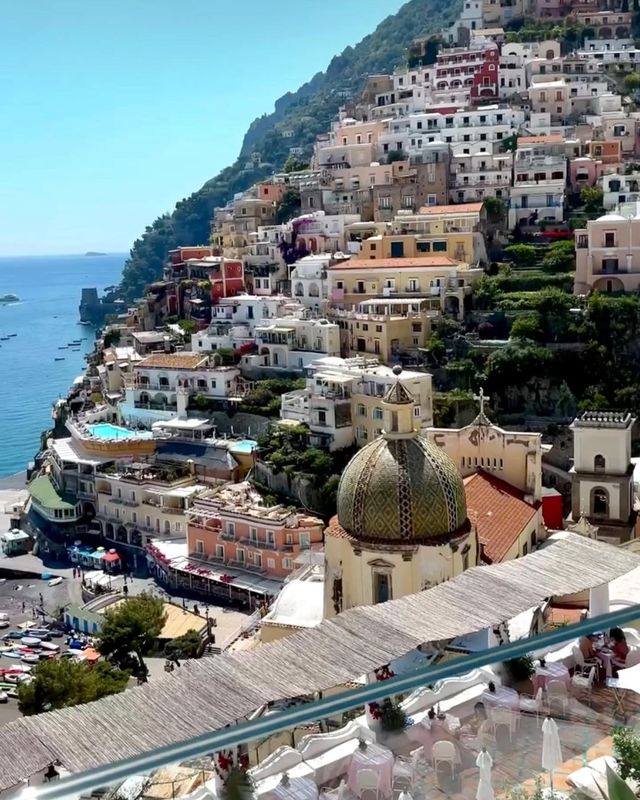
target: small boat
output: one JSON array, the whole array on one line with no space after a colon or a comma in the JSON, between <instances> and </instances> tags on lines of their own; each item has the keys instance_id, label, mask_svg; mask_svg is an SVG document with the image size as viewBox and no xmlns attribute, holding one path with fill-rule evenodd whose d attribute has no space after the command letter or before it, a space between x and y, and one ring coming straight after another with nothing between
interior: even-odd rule
<instances>
[{"instance_id":1,"label":"small boat","mask_svg":"<svg viewBox=\"0 0 640 800\"><path fill-rule=\"evenodd\" d=\"M9 337L10 338L17 337L18 334L17 333L13 333L8 335Z\"/></svg>"},{"instance_id":2,"label":"small boat","mask_svg":"<svg viewBox=\"0 0 640 800\"><path fill-rule=\"evenodd\" d=\"M40 645L41 648L52 653L58 652L60 648L57 644L50 642L46 641L42 641Z\"/></svg>"},{"instance_id":3,"label":"small boat","mask_svg":"<svg viewBox=\"0 0 640 800\"><path fill-rule=\"evenodd\" d=\"M40 662L40 658L38 654L34 653L29 653L22 656L22 661L29 664L36 664Z\"/></svg>"},{"instance_id":4,"label":"small boat","mask_svg":"<svg viewBox=\"0 0 640 800\"><path fill-rule=\"evenodd\" d=\"M66 345L64 346L59 346L58 349L60 350L67 349L68 346Z\"/></svg>"},{"instance_id":5,"label":"small boat","mask_svg":"<svg viewBox=\"0 0 640 800\"><path fill-rule=\"evenodd\" d=\"M13 649L14 650L3 652L2 655L3 657L15 659L19 659L22 657L22 653L20 651Z\"/></svg>"},{"instance_id":6,"label":"small boat","mask_svg":"<svg viewBox=\"0 0 640 800\"><path fill-rule=\"evenodd\" d=\"M50 587L56 586L63 582L63 578L61 577L54 577L53 579L49 580L48 585Z\"/></svg>"},{"instance_id":7,"label":"small boat","mask_svg":"<svg viewBox=\"0 0 640 800\"><path fill-rule=\"evenodd\" d=\"M28 637L24 637L20 640L22 645L29 647L36 647L41 645L42 643L40 639L36 637L32 637L26 636Z\"/></svg>"},{"instance_id":8,"label":"small boat","mask_svg":"<svg viewBox=\"0 0 640 800\"><path fill-rule=\"evenodd\" d=\"M3 341L7 341L12 337L8 336L4 336L6 337L0 337L0 340Z\"/></svg>"},{"instance_id":9,"label":"small boat","mask_svg":"<svg viewBox=\"0 0 640 800\"><path fill-rule=\"evenodd\" d=\"M60 361L65 360L64 357L58 357L54 358L54 361Z\"/></svg>"}]
</instances>

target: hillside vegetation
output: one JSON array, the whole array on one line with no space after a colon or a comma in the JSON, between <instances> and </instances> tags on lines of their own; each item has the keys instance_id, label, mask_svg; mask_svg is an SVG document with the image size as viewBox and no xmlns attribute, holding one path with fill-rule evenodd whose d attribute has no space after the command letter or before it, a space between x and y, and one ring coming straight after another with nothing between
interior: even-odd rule
<instances>
[{"instance_id":1,"label":"hillside vegetation","mask_svg":"<svg viewBox=\"0 0 640 800\"><path fill-rule=\"evenodd\" d=\"M349 47L332 59L325 72L319 73L293 93L288 93L276 101L274 113L258 117L248 128L237 161L223 170L190 196L179 201L171 214L167 213L155 220L134 244L125 266L122 281L116 295L131 300L141 295L146 283L159 279L168 250L181 245L202 244L209 241L211 216L214 208L223 205L237 192L243 191L282 167L288 156L290 147L302 147L309 153L317 135L327 130L340 105L344 103L345 92L355 97L368 74L387 73L406 61L406 48L414 38L437 30L451 23L459 11L461 2L447 3L443 0L408 0L397 13L384 20L373 32L353 47ZM283 128L294 130L293 138L283 138L279 132ZM260 154L254 164L248 166L252 154Z\"/></svg>"}]
</instances>

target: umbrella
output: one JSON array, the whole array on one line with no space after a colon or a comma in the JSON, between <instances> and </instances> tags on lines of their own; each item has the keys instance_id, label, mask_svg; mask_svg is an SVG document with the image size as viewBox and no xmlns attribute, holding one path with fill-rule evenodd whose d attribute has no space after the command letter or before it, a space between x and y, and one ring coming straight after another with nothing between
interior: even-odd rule
<instances>
[{"instance_id":1,"label":"umbrella","mask_svg":"<svg viewBox=\"0 0 640 800\"><path fill-rule=\"evenodd\" d=\"M479 769L479 782L475 800L495 800L491 779L491 771L493 764L492 756L483 748L478 755L476 761L476 765Z\"/></svg>"},{"instance_id":2,"label":"umbrella","mask_svg":"<svg viewBox=\"0 0 640 800\"><path fill-rule=\"evenodd\" d=\"M553 771L559 767L563 762L559 734L557 725L551 717L547 717L542 726L543 737L542 756L542 767L550 773L550 787L553 788Z\"/></svg>"}]
</instances>

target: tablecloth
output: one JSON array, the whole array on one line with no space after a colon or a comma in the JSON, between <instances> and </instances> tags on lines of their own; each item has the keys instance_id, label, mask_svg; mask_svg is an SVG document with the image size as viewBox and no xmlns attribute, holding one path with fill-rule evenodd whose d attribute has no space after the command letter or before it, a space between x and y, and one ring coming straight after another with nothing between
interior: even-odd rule
<instances>
[{"instance_id":1,"label":"tablecloth","mask_svg":"<svg viewBox=\"0 0 640 800\"><path fill-rule=\"evenodd\" d=\"M496 687L495 692L485 691L481 697L481 702L488 708L504 708L519 712L520 704L518 692L507 687Z\"/></svg>"},{"instance_id":2,"label":"tablecloth","mask_svg":"<svg viewBox=\"0 0 640 800\"><path fill-rule=\"evenodd\" d=\"M392 780L394 760L394 755L392 751L377 744L368 744L365 750L358 749L353 755L348 770L348 786L354 794L358 795L358 772L362 769L371 769L379 776L379 787L381 794L385 797L390 797L392 790Z\"/></svg>"},{"instance_id":3,"label":"tablecloth","mask_svg":"<svg viewBox=\"0 0 640 800\"><path fill-rule=\"evenodd\" d=\"M275 788L264 795L265 800L318 800L319 796L319 789L311 778L300 777L298 778L290 778L287 785L280 783Z\"/></svg>"},{"instance_id":4,"label":"tablecloth","mask_svg":"<svg viewBox=\"0 0 640 800\"><path fill-rule=\"evenodd\" d=\"M454 733L461 728L460 720L455 716L447 714L443 721L437 718L432 720L426 717L420 722L406 728L406 733L409 739L423 746L425 758L430 759L431 757L433 743L441 739L448 739L455 741Z\"/></svg>"}]
</instances>

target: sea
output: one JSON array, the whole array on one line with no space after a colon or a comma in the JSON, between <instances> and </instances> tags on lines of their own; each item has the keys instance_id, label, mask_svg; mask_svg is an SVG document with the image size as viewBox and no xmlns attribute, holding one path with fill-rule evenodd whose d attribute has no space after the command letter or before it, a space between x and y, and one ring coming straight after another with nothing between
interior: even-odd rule
<instances>
[{"instance_id":1,"label":"sea","mask_svg":"<svg viewBox=\"0 0 640 800\"><path fill-rule=\"evenodd\" d=\"M99 292L119 282L126 254L22 257L0 257L0 295L15 294L20 298L19 302L0 306L0 478L23 471L39 449L40 433L52 425L51 415L52 405L58 398L65 396L75 377L82 374L85 364L84 355L94 347L95 328L79 324L79 308L82 287L96 287ZM82 339L80 350L58 349L77 339Z\"/></svg>"}]
</instances>

